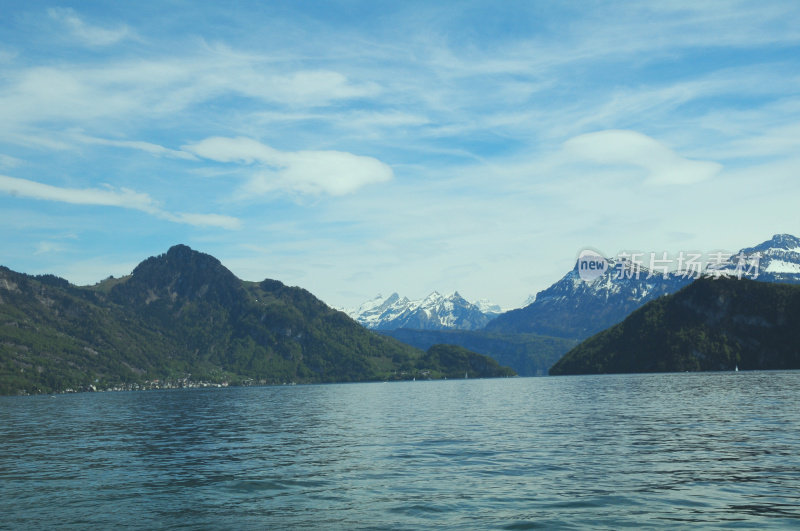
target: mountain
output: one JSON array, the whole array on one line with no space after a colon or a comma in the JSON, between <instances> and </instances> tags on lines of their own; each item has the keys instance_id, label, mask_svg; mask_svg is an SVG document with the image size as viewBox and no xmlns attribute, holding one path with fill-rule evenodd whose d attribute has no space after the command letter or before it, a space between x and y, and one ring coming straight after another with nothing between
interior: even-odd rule
<instances>
[{"instance_id":1,"label":"mountain","mask_svg":"<svg viewBox=\"0 0 800 531\"><path fill-rule=\"evenodd\" d=\"M502 313L503 313L503 309L498 305L494 303L488 299L479 299L473 303L478 309L482 313L490 319L491 319Z\"/></svg>"},{"instance_id":2,"label":"mountain","mask_svg":"<svg viewBox=\"0 0 800 531\"><path fill-rule=\"evenodd\" d=\"M621 321L634 310L659 297L676 292L690 283L697 275L685 272L652 273L642 266L639 275L619 275L620 268L630 268L630 261L607 259L610 265L603 275L587 282L580 277L577 265L560 280L535 296L531 303L523 308L503 313L489 323L484 330L500 333L530 333L558 337L584 339ZM742 276L766 282L800 283L800 239L789 234L780 234L756 246L743 249L733 256L723 256L717 265L710 259L703 262L702 273L712 275Z\"/></svg>"},{"instance_id":3,"label":"mountain","mask_svg":"<svg viewBox=\"0 0 800 531\"><path fill-rule=\"evenodd\" d=\"M533 302L526 307L501 314L485 327L485 331L499 333L527 333L573 339L582 339L618 323L634 310L650 300L676 291L690 282L688 278L671 274L652 274L644 267L638 275L618 275L619 269L626 264L609 260L611 266L600 276L587 282L580 277L578 264L559 281L537 294Z\"/></svg>"},{"instance_id":4,"label":"mountain","mask_svg":"<svg viewBox=\"0 0 800 531\"><path fill-rule=\"evenodd\" d=\"M728 259L718 269L730 275L735 275L739 274L755 280L770 282L800 283L800 238L787 234L777 234L770 239L756 246L743 249Z\"/></svg>"},{"instance_id":5,"label":"mountain","mask_svg":"<svg viewBox=\"0 0 800 531\"><path fill-rule=\"evenodd\" d=\"M215 258L178 244L166 253L141 262L129 276L118 279L111 277L93 287L77 287L53 275L31 276L0 267L0 394L21 394L99 388L133 388L160 382L214 382L222 384L357 381L384 379L409 379L424 371L433 379L463 368L448 366L439 358L435 366L427 366L424 352L367 330L341 312L332 309L302 288L288 287L278 281L246 282L237 278Z\"/></svg>"},{"instance_id":6,"label":"mountain","mask_svg":"<svg viewBox=\"0 0 800 531\"><path fill-rule=\"evenodd\" d=\"M434 291L424 299L412 301L395 293L385 299L380 295L348 313L351 317L367 328L378 330L389 330L405 328L429 330L452 329L472 330L482 328L495 316L501 312L500 307L484 300L472 304L456 292L446 297Z\"/></svg>"},{"instance_id":7,"label":"mountain","mask_svg":"<svg viewBox=\"0 0 800 531\"><path fill-rule=\"evenodd\" d=\"M515 376L516 372L507 367L502 367L494 359L478 354L467 349L456 345L436 344L427 349L425 356L421 360L423 366L434 368L445 378L486 377L502 377Z\"/></svg>"},{"instance_id":8,"label":"mountain","mask_svg":"<svg viewBox=\"0 0 800 531\"><path fill-rule=\"evenodd\" d=\"M502 334L476 330L425 330L397 329L395 330L378 330L382 334L387 335L421 350L426 350L437 344L457 345L492 358L502 365L512 368L521 376L546 376L550 367L568 351L577 345L579 341L531 334Z\"/></svg>"},{"instance_id":9,"label":"mountain","mask_svg":"<svg viewBox=\"0 0 800 531\"><path fill-rule=\"evenodd\" d=\"M750 370L800 369L800 286L723 278L700 278L677 293L648 303L617 325L588 339L566 354L550 371L551 375L578 374L685 371Z\"/></svg>"}]
</instances>

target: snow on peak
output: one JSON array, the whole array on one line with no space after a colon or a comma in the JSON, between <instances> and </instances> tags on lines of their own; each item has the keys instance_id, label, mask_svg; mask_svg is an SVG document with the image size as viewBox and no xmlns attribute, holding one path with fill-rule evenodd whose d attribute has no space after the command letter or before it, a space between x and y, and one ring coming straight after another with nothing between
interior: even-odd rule
<instances>
[{"instance_id":1,"label":"snow on peak","mask_svg":"<svg viewBox=\"0 0 800 531\"><path fill-rule=\"evenodd\" d=\"M466 329L482 328L490 318L502 312L499 306L486 300L473 303L465 299L456 291L445 297L436 290L423 299L412 301L395 293L385 300L377 297L365 302L356 309L346 312L353 318L366 327L376 329L410 328L437 329L447 328Z\"/></svg>"},{"instance_id":2,"label":"snow on peak","mask_svg":"<svg viewBox=\"0 0 800 531\"><path fill-rule=\"evenodd\" d=\"M474 305L477 306L480 311L485 314L492 315L503 313L503 309L498 305L494 303L487 299L481 299L474 302Z\"/></svg>"},{"instance_id":3,"label":"snow on peak","mask_svg":"<svg viewBox=\"0 0 800 531\"><path fill-rule=\"evenodd\" d=\"M725 267L729 269L735 269L737 262L743 257L753 263L757 257L758 266L757 270L759 274L766 274L774 280L796 279L800 274L800 239L790 234L776 234L770 239L756 246L744 249L729 259Z\"/></svg>"},{"instance_id":4,"label":"snow on peak","mask_svg":"<svg viewBox=\"0 0 800 531\"><path fill-rule=\"evenodd\" d=\"M800 252L800 239L790 234L776 234L770 239L756 246L740 250L744 254L751 254L755 252L768 253L772 253L781 251Z\"/></svg>"},{"instance_id":5,"label":"snow on peak","mask_svg":"<svg viewBox=\"0 0 800 531\"><path fill-rule=\"evenodd\" d=\"M438 291L434 291L428 295L423 301L422 303L425 304L435 303L440 301L444 298Z\"/></svg>"}]
</instances>

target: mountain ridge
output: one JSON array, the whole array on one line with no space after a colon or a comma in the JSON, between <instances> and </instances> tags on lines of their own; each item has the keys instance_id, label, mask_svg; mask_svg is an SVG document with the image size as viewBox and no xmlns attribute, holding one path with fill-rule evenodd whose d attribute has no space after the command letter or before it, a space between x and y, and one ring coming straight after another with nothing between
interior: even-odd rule
<instances>
[{"instance_id":1,"label":"mountain ridge","mask_svg":"<svg viewBox=\"0 0 800 531\"><path fill-rule=\"evenodd\" d=\"M538 292L528 306L501 314L486 325L485 331L499 333L528 333L565 338L584 339L620 322L632 312L653 299L679 291L695 279L691 274L671 271L654 273L641 266L639 275L619 275L618 267L630 267L620 260L608 259L610 267L599 277L585 282L580 276L577 265L559 280L544 290ZM717 267L699 272L716 275L743 276L765 282L800 283L800 238L787 234L776 234L770 239L725 258ZM754 262L758 262L758 268L751 268Z\"/></svg>"},{"instance_id":2,"label":"mountain ridge","mask_svg":"<svg viewBox=\"0 0 800 531\"><path fill-rule=\"evenodd\" d=\"M497 313L500 308L485 299L474 303L467 301L456 291L444 297L437 291L433 291L423 299L411 300L395 292L385 299L380 295L363 303L357 308L346 311L348 315L367 328L375 330L390 330L404 328L427 330L458 329L469 330L483 328Z\"/></svg>"},{"instance_id":3,"label":"mountain ridge","mask_svg":"<svg viewBox=\"0 0 800 531\"><path fill-rule=\"evenodd\" d=\"M268 279L261 282L241 281L215 258L178 244L163 254L143 260L129 275L120 279L109 278L91 287L77 287L54 275L30 276L0 266L0 394L62 391L68 389L108 388L146 380L199 380L230 383L337 382L412 378L424 370L431 379L463 371L463 367L425 366L425 360L466 360L487 370L486 376L511 374L492 360L460 356L425 357L422 351L367 330L341 312L330 308L306 290Z\"/></svg>"},{"instance_id":4,"label":"mountain ridge","mask_svg":"<svg viewBox=\"0 0 800 531\"><path fill-rule=\"evenodd\" d=\"M637 276L617 278L615 268L611 267L596 279L586 281L581 278L576 263L575 267L557 282L537 293L533 301L526 307L503 313L486 325L485 331L501 333L528 333L572 339L582 339L615 324L647 301L678 290L691 281L672 274L650 274L646 269Z\"/></svg>"}]
</instances>

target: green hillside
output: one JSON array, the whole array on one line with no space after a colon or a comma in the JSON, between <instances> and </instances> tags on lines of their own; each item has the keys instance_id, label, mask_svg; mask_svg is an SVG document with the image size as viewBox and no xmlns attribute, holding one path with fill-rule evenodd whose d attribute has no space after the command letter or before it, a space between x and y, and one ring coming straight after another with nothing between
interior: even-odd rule
<instances>
[{"instance_id":1,"label":"green hillside","mask_svg":"<svg viewBox=\"0 0 800 531\"><path fill-rule=\"evenodd\" d=\"M633 313L622 322L586 340L565 355L550 371L552 375L575 374L689 371L746 370L800 369L800 286L766 283L748 280L702 278L677 293L652 301Z\"/></svg>"},{"instance_id":2,"label":"green hillside","mask_svg":"<svg viewBox=\"0 0 800 531\"><path fill-rule=\"evenodd\" d=\"M270 279L257 283L240 281L216 259L179 244L162 255L145 260L127 277L107 280L93 287L77 287L51 275L33 277L0 267L0 394L16 394L123 387L157 381L230 383L339 382L413 378L421 370L438 379L451 369L446 365L426 366L423 351L366 330L341 312L332 309L305 290Z\"/></svg>"},{"instance_id":3,"label":"green hillside","mask_svg":"<svg viewBox=\"0 0 800 531\"><path fill-rule=\"evenodd\" d=\"M377 332L392 337L417 348L425 350L438 343L457 345L492 358L502 365L512 368L521 376L543 376L548 374L548 369L568 351L578 344L576 340L530 334L499 333L482 330L475 331L459 330L418 330L401 328L394 330L381 330Z\"/></svg>"}]
</instances>

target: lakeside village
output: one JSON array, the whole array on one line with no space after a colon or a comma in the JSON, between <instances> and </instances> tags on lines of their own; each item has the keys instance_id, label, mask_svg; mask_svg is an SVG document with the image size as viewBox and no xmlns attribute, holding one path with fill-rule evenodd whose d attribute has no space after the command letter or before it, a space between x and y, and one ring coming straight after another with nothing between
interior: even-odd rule
<instances>
[{"instance_id":1,"label":"lakeside village","mask_svg":"<svg viewBox=\"0 0 800 531\"><path fill-rule=\"evenodd\" d=\"M231 386L283 385L295 385L295 382L285 382L278 384L264 380L246 379L232 383L228 381L216 382L191 380L190 377L173 379L160 379L146 380L142 382L133 382L116 384L106 387L99 386L92 384L81 386L74 388L67 388L61 391L48 394L60 394L90 392L111 392L156 390L202 388L225 388Z\"/></svg>"},{"instance_id":2,"label":"lakeside village","mask_svg":"<svg viewBox=\"0 0 800 531\"><path fill-rule=\"evenodd\" d=\"M288 382L272 381L264 379L257 380L252 378L248 378L232 381L224 380L220 382L212 382L204 380L192 380L190 375L182 378L145 380L141 382L118 383L105 387L96 380L94 384L84 385L53 392L45 393L40 389L33 390L33 394L65 394L91 392L114 392L205 388L249 387L260 386L294 386L298 384L293 381ZM392 371L392 380L402 380L431 379L431 371L423 369L415 371ZM27 396L31 394L25 391L20 391L19 396Z\"/></svg>"}]
</instances>

